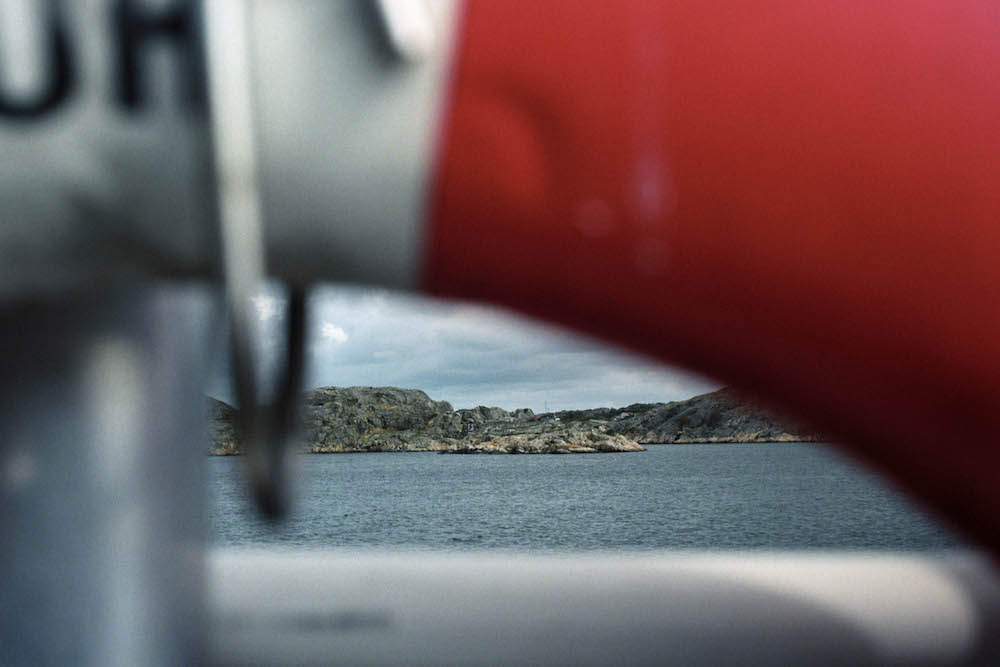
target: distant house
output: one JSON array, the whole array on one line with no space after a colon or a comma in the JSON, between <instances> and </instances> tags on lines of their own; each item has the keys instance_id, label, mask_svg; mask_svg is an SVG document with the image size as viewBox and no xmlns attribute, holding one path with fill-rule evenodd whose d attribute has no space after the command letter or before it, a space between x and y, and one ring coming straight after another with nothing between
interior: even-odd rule
<instances>
[{"instance_id":1,"label":"distant house","mask_svg":"<svg viewBox=\"0 0 1000 667\"><path fill-rule=\"evenodd\" d=\"M615 417L615 420L621 420L626 419L633 416L634 413L626 411L624 411L620 413Z\"/></svg>"}]
</instances>

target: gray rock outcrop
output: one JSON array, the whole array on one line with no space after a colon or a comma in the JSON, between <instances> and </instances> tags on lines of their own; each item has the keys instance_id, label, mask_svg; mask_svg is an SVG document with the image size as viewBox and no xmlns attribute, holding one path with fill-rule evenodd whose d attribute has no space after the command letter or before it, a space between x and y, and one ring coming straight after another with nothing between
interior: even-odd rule
<instances>
[{"instance_id":1,"label":"gray rock outcrop","mask_svg":"<svg viewBox=\"0 0 1000 667\"><path fill-rule=\"evenodd\" d=\"M510 412L493 406L454 410L448 402L432 400L424 391L391 387L324 387L309 392L303 396L303 448L311 453L430 451L449 453L581 453L642 451L641 443L770 442L818 440L815 434L756 408L727 389L672 403L633 404L624 408L603 408L536 415L529 408ZM207 407L210 424L209 453L221 455L241 454L236 427L237 410L219 401L208 399Z\"/></svg>"},{"instance_id":2,"label":"gray rock outcrop","mask_svg":"<svg viewBox=\"0 0 1000 667\"><path fill-rule=\"evenodd\" d=\"M774 442L813 441L821 439L810 430L773 415L756 407L728 388L719 391L694 397L687 400L661 404L638 404L624 408L610 421L612 431L642 443Z\"/></svg>"},{"instance_id":3,"label":"gray rock outcrop","mask_svg":"<svg viewBox=\"0 0 1000 667\"><path fill-rule=\"evenodd\" d=\"M215 455L236 455L241 453L241 447L237 432L237 410L228 404L210 397L206 397L205 408L208 427L208 441L209 453Z\"/></svg>"},{"instance_id":4,"label":"gray rock outcrop","mask_svg":"<svg viewBox=\"0 0 1000 667\"><path fill-rule=\"evenodd\" d=\"M370 451L421 451L438 449L437 444L444 439L463 437L463 420L446 401L432 401L424 391L386 387L354 387L348 388L326 387L310 391L304 398L304 438L308 451L319 453Z\"/></svg>"},{"instance_id":5,"label":"gray rock outcrop","mask_svg":"<svg viewBox=\"0 0 1000 667\"><path fill-rule=\"evenodd\" d=\"M606 424L594 422L564 426L553 421L533 424L519 433L492 436L488 434L476 435L462 440L442 449L441 453L462 454L564 454L644 451L643 447L626 437L609 432Z\"/></svg>"},{"instance_id":6,"label":"gray rock outcrop","mask_svg":"<svg viewBox=\"0 0 1000 667\"><path fill-rule=\"evenodd\" d=\"M587 453L643 450L638 444L619 434L610 433L605 422L563 424L552 421L539 421L530 409L521 409L509 412L500 408L483 406L455 411L446 401L434 401L423 391L390 387L325 387L308 392L303 398L303 446L306 452L317 453L431 451L463 453ZM215 399L207 399L210 422L210 453L221 455L241 453L242 449L236 435L237 410Z\"/></svg>"}]
</instances>

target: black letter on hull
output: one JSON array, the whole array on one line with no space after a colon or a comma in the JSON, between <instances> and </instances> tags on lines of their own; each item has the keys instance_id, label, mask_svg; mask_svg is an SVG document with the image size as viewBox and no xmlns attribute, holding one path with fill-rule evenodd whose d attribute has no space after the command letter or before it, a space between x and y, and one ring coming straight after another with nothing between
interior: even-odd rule
<instances>
[{"instance_id":1,"label":"black letter on hull","mask_svg":"<svg viewBox=\"0 0 1000 667\"><path fill-rule=\"evenodd\" d=\"M18 99L2 90L4 86L0 85L0 117L7 117L23 119L36 119L53 110L66 99L73 85L74 74L71 63L68 33L60 17L59 0L47 0L47 23L46 32L48 59L47 81L34 96Z\"/></svg>"},{"instance_id":2,"label":"black letter on hull","mask_svg":"<svg viewBox=\"0 0 1000 667\"><path fill-rule=\"evenodd\" d=\"M118 0L114 14L118 38L119 87L117 97L120 104L131 110L137 110L144 105L141 60L143 47L155 39L167 40L180 49L179 56L185 84L187 105L200 108L204 101L204 82L198 26L197 2L182 0L162 10L154 12L141 7L143 3L132 0Z\"/></svg>"}]
</instances>

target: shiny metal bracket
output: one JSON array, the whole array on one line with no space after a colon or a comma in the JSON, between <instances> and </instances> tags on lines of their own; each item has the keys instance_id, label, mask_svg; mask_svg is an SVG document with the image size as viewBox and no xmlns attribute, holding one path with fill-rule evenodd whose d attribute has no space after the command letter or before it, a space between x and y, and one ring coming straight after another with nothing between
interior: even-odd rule
<instances>
[{"instance_id":1,"label":"shiny metal bracket","mask_svg":"<svg viewBox=\"0 0 1000 667\"><path fill-rule=\"evenodd\" d=\"M233 371L240 416L240 429L246 446L248 475L258 507L267 517L277 518L287 510L285 455L296 424L297 397L301 386L305 311L305 297L303 288L292 289L289 306L286 367L272 408L260 407L255 371L256 327L251 300L265 277L264 230L259 188L252 84L253 76L249 38L249 4L243 0L215 0L205 4L205 20L210 119L217 190L225 292L230 318Z\"/></svg>"}]
</instances>

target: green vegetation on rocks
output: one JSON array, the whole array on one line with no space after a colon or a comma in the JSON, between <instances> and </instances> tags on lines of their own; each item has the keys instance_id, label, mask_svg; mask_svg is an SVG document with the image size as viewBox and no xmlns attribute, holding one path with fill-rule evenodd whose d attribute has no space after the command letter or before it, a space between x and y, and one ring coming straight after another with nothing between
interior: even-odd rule
<instances>
[{"instance_id":1,"label":"green vegetation on rocks","mask_svg":"<svg viewBox=\"0 0 1000 667\"><path fill-rule=\"evenodd\" d=\"M642 451L642 447L625 437L610 432L607 423L600 421L566 424L553 420L539 421L530 409L521 409L510 412L493 406L456 410L447 402L431 400L423 391L390 387L325 387L308 392L303 398L303 451L314 453L432 451L468 454L473 453L496 454L588 453ZM237 436L237 409L214 399L208 399L209 435L209 453L219 455L242 454L242 447Z\"/></svg>"},{"instance_id":2,"label":"green vegetation on rocks","mask_svg":"<svg viewBox=\"0 0 1000 667\"><path fill-rule=\"evenodd\" d=\"M810 430L757 408L729 388L685 400L667 403L635 404L615 411L610 418L611 431L641 443L727 443L816 441L822 439Z\"/></svg>"},{"instance_id":3,"label":"green vegetation on rocks","mask_svg":"<svg viewBox=\"0 0 1000 667\"><path fill-rule=\"evenodd\" d=\"M528 408L510 412L493 406L456 410L447 402L432 400L424 391L391 387L323 387L303 395L303 451L314 453L429 451L460 454L551 454L643 451L639 443L752 442L815 440L814 436L774 418L738 399L731 391L725 390L671 403L634 404L625 408L601 408L536 415ZM231 455L243 453L236 425L238 410L214 399L206 399L209 422L209 453L217 455Z\"/></svg>"}]
</instances>

